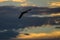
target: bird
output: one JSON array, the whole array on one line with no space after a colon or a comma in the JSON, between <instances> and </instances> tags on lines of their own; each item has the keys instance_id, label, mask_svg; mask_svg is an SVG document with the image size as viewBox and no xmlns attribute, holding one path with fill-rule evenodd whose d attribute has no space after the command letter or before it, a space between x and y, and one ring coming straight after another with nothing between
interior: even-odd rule
<instances>
[{"instance_id":1,"label":"bird","mask_svg":"<svg viewBox=\"0 0 60 40\"><path fill-rule=\"evenodd\" d=\"M25 11L21 13L21 15L17 18L21 19L23 15L29 11L31 11L31 9L29 9Z\"/></svg>"}]
</instances>

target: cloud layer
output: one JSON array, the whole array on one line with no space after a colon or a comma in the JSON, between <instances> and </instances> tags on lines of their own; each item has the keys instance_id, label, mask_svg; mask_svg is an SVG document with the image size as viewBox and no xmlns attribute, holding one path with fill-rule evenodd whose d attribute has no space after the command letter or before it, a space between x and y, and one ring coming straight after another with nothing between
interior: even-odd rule
<instances>
[{"instance_id":1,"label":"cloud layer","mask_svg":"<svg viewBox=\"0 0 60 40\"><path fill-rule=\"evenodd\" d=\"M9 1L7 0L0 0L0 2Z\"/></svg>"},{"instance_id":2,"label":"cloud layer","mask_svg":"<svg viewBox=\"0 0 60 40\"><path fill-rule=\"evenodd\" d=\"M24 28L22 32L20 31L20 34L17 35L16 38L18 38L18 39L35 39L36 38L36 39L44 39L45 38L45 39L58 38L60 37L60 31L59 30L55 30L55 28L52 26L51 25L46 25L46 27L43 25L42 27L35 27L33 26L33 27L25 28L25 29ZM26 35L27 33L28 35ZM53 27L53 28L52 28ZM20 29L21 30L21 29ZM48 29L49 29L49 30ZM48 30L48 31L47 30ZM47 31L47 32L46 32ZM48 31L49 31L49 32Z\"/></svg>"},{"instance_id":3,"label":"cloud layer","mask_svg":"<svg viewBox=\"0 0 60 40\"><path fill-rule=\"evenodd\" d=\"M26 2L26 0L12 0L10 1L19 2ZM9 1L11 0L0 0L0 2Z\"/></svg>"},{"instance_id":4,"label":"cloud layer","mask_svg":"<svg viewBox=\"0 0 60 40\"><path fill-rule=\"evenodd\" d=\"M13 2L17 2L17 6L20 1L20 4L18 5L23 6L36 6L36 5L32 3L27 0L10 0L12 1L8 0L0 0L0 2L5 2L5 1L9 2L7 1ZM14 5L15 5L15 4L14 3Z\"/></svg>"},{"instance_id":5,"label":"cloud layer","mask_svg":"<svg viewBox=\"0 0 60 40\"><path fill-rule=\"evenodd\" d=\"M35 4L27 3L22 3L21 6L37 6Z\"/></svg>"},{"instance_id":6,"label":"cloud layer","mask_svg":"<svg viewBox=\"0 0 60 40\"><path fill-rule=\"evenodd\" d=\"M20 3L25 2L28 0L13 0L11 1L18 2L22 2Z\"/></svg>"},{"instance_id":7,"label":"cloud layer","mask_svg":"<svg viewBox=\"0 0 60 40\"><path fill-rule=\"evenodd\" d=\"M49 7L53 8L58 7L60 7L60 2L51 2L50 4L49 2Z\"/></svg>"},{"instance_id":8,"label":"cloud layer","mask_svg":"<svg viewBox=\"0 0 60 40\"><path fill-rule=\"evenodd\" d=\"M17 36L15 37L17 38L26 39L30 39L41 38L39 39L48 38L56 38L60 37L60 31L54 31L50 33L37 33L39 34L33 33L29 33L29 35L20 34Z\"/></svg>"}]
</instances>

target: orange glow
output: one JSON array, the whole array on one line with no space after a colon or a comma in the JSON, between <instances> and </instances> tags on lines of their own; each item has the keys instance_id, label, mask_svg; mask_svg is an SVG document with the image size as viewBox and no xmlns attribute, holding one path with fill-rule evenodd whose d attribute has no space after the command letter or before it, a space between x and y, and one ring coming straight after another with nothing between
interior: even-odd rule
<instances>
[{"instance_id":1,"label":"orange glow","mask_svg":"<svg viewBox=\"0 0 60 40\"><path fill-rule=\"evenodd\" d=\"M13 0L11 1L20 2L26 2L26 0Z\"/></svg>"},{"instance_id":2,"label":"orange glow","mask_svg":"<svg viewBox=\"0 0 60 40\"><path fill-rule=\"evenodd\" d=\"M56 7L60 7L60 2L51 2L50 4L49 2L49 7L53 8Z\"/></svg>"},{"instance_id":3,"label":"orange glow","mask_svg":"<svg viewBox=\"0 0 60 40\"><path fill-rule=\"evenodd\" d=\"M24 3L22 4L20 5L22 6L28 6L28 3ZM30 5L30 4L29 3L29 5Z\"/></svg>"},{"instance_id":4,"label":"orange glow","mask_svg":"<svg viewBox=\"0 0 60 40\"><path fill-rule=\"evenodd\" d=\"M53 31L55 32L47 33L29 33L29 35L19 34L16 38L28 39L31 38L51 38L60 37L60 31Z\"/></svg>"},{"instance_id":5,"label":"orange glow","mask_svg":"<svg viewBox=\"0 0 60 40\"><path fill-rule=\"evenodd\" d=\"M54 14L51 14L51 16L60 16L60 13L55 13L57 14L52 13Z\"/></svg>"},{"instance_id":6,"label":"orange glow","mask_svg":"<svg viewBox=\"0 0 60 40\"><path fill-rule=\"evenodd\" d=\"M9 1L7 0L0 0L0 2Z\"/></svg>"},{"instance_id":7,"label":"orange glow","mask_svg":"<svg viewBox=\"0 0 60 40\"><path fill-rule=\"evenodd\" d=\"M29 3L27 0L13 0L11 1L17 2L21 2L20 6L37 6L34 4Z\"/></svg>"},{"instance_id":8,"label":"orange glow","mask_svg":"<svg viewBox=\"0 0 60 40\"><path fill-rule=\"evenodd\" d=\"M22 3L21 6L37 6L34 4L29 3L25 2L27 3Z\"/></svg>"}]
</instances>

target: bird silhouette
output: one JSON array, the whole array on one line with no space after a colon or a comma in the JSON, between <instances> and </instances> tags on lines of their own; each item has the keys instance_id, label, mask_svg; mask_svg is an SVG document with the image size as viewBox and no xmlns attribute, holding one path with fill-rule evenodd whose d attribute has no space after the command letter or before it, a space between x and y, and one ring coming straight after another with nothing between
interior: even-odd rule
<instances>
[{"instance_id":1,"label":"bird silhouette","mask_svg":"<svg viewBox=\"0 0 60 40\"><path fill-rule=\"evenodd\" d=\"M21 13L21 15L17 18L21 19L22 16L29 11L31 11L31 9L29 9L25 11Z\"/></svg>"}]
</instances>

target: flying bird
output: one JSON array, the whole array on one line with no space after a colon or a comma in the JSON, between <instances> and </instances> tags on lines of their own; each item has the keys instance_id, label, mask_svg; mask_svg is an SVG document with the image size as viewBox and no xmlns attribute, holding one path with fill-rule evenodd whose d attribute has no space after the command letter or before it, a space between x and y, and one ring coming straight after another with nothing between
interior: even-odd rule
<instances>
[{"instance_id":1,"label":"flying bird","mask_svg":"<svg viewBox=\"0 0 60 40\"><path fill-rule=\"evenodd\" d=\"M21 15L17 18L21 19L22 16L29 11L31 11L31 9L29 9L25 11L21 13Z\"/></svg>"}]
</instances>

